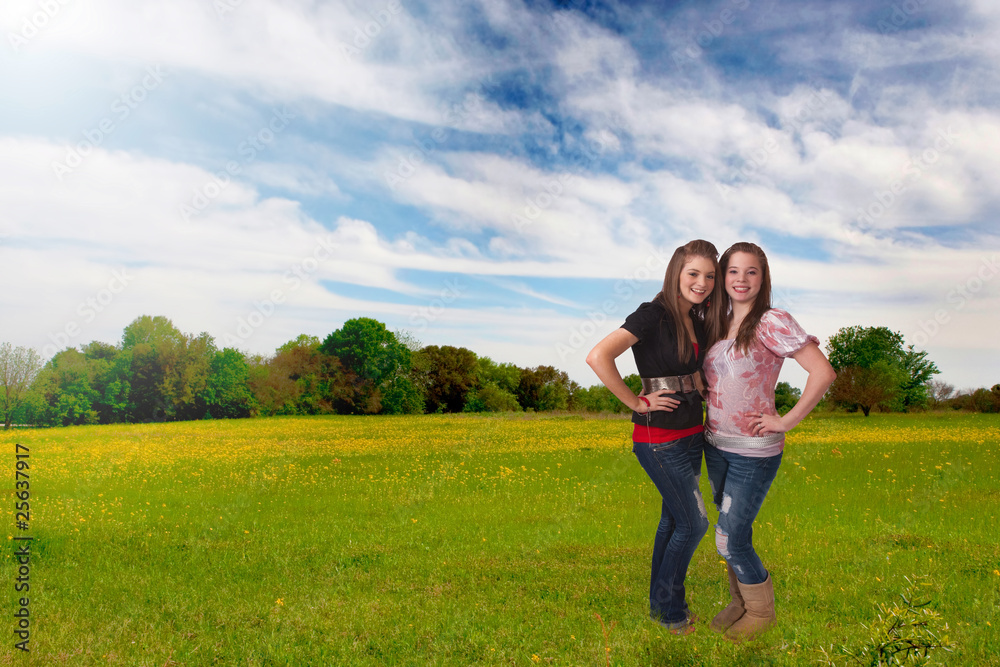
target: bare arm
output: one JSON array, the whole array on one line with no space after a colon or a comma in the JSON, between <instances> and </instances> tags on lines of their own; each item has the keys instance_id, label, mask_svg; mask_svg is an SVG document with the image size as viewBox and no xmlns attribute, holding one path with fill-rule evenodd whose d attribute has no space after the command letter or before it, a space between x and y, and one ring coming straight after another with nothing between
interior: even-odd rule
<instances>
[{"instance_id":1,"label":"bare arm","mask_svg":"<svg viewBox=\"0 0 1000 667\"><path fill-rule=\"evenodd\" d=\"M620 327L600 341L588 354L586 361L606 387L629 408L641 414L648 411L659 410L671 411L681 402L668 396L671 392L665 391L657 392L646 397L650 402L650 407L637 397L625 383L616 365L616 359L638 341L637 336Z\"/></svg>"},{"instance_id":2,"label":"bare arm","mask_svg":"<svg viewBox=\"0 0 1000 667\"><path fill-rule=\"evenodd\" d=\"M827 359L816 344L810 343L791 356L808 372L807 382L800 398L793 408L785 416L763 415L758 419L755 435L785 432L789 431L801 422L819 402L836 377L836 373Z\"/></svg>"}]
</instances>

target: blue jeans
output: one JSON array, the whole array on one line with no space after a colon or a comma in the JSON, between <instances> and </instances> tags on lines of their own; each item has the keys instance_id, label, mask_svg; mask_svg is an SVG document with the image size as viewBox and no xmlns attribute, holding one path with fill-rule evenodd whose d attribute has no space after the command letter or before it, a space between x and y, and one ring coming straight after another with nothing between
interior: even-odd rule
<instances>
[{"instance_id":1,"label":"blue jeans","mask_svg":"<svg viewBox=\"0 0 1000 667\"><path fill-rule=\"evenodd\" d=\"M719 450L708 444L705 448L706 467L719 516L716 528L716 544L718 552L734 570L740 582L752 585L762 583L767 579L768 573L754 549L752 542L752 526L779 468L782 455L762 458L754 458Z\"/></svg>"},{"instance_id":2,"label":"blue jeans","mask_svg":"<svg viewBox=\"0 0 1000 667\"><path fill-rule=\"evenodd\" d=\"M684 583L689 564L698 545L708 529L707 515L698 484L701 468L701 458L705 446L702 434L698 433L668 443L656 444L634 442L633 450L639 462L655 485L662 498L661 516L654 540L651 571L650 594L650 613L653 618L665 623L684 622L688 617Z\"/></svg>"}]
</instances>

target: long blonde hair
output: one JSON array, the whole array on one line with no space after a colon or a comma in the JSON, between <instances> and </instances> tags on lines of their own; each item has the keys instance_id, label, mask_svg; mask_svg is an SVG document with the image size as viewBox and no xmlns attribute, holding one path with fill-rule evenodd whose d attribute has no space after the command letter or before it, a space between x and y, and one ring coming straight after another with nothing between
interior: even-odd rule
<instances>
[{"instance_id":1,"label":"long blonde hair","mask_svg":"<svg viewBox=\"0 0 1000 667\"><path fill-rule=\"evenodd\" d=\"M698 257L710 260L713 265L716 279L711 293L703 302L692 307L690 311L692 316L704 322L707 339L707 344L703 354L722 336L722 309L724 290L721 288L723 281L716 247L708 241L696 239L676 249L668 263L665 273L662 290L654 298L670 315L674 325L678 349L678 358L682 361L689 359L694 352L682 318L688 314L682 311L678 298L681 271L691 258Z\"/></svg>"},{"instance_id":2,"label":"long blonde hair","mask_svg":"<svg viewBox=\"0 0 1000 667\"><path fill-rule=\"evenodd\" d=\"M756 339L756 330L762 316L771 308L771 279L767 259L763 250L755 244L750 242L739 242L734 244L724 252L720 260L721 267L720 282L724 285L725 278L729 262L733 254L740 252L752 255L758 259L761 269L761 287L749 312L742 321L734 343L737 349L747 353ZM731 299L727 292L723 289L725 307L723 321L727 332L732 320Z\"/></svg>"}]
</instances>

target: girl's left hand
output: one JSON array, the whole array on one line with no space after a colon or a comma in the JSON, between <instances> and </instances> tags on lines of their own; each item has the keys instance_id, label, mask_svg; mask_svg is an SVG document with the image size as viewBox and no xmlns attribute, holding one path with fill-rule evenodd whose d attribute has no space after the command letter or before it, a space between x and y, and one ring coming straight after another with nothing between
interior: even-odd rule
<instances>
[{"instance_id":1,"label":"girl's left hand","mask_svg":"<svg viewBox=\"0 0 1000 667\"><path fill-rule=\"evenodd\" d=\"M754 436L759 436L786 432L790 429L784 425L781 416L761 413L759 413L751 422L751 428Z\"/></svg>"}]
</instances>

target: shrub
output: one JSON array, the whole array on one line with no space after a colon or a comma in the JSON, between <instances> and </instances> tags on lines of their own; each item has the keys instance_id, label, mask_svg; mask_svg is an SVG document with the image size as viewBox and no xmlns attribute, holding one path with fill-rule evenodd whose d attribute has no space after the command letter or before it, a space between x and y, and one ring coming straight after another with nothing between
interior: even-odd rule
<instances>
[{"instance_id":1,"label":"shrub","mask_svg":"<svg viewBox=\"0 0 1000 667\"><path fill-rule=\"evenodd\" d=\"M867 636L865 642L857 648L840 647L838 655L831 656L824 647L819 648L824 658L819 662L834 667L845 665L862 665L870 667L879 667L895 665L935 665L930 653L940 648L950 653L955 646L948 636L948 625L937 611L930 608L930 600L916 603L912 592L913 582L907 577L908 586L901 595L902 603L894 602L890 605L876 604L877 620L869 624L862 624Z\"/></svg>"}]
</instances>

